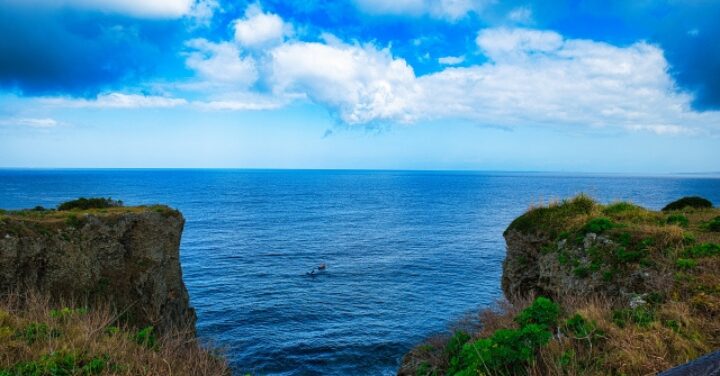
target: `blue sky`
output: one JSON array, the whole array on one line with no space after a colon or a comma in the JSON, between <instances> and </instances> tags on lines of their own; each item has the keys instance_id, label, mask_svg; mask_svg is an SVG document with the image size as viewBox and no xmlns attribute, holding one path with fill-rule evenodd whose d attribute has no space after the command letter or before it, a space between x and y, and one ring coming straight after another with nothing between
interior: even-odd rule
<instances>
[{"instance_id":1,"label":"blue sky","mask_svg":"<svg viewBox=\"0 0 720 376\"><path fill-rule=\"evenodd\" d=\"M619 1L381 0L272 0L257 2L204 0L7 0L0 2L0 167L180 167L451 169L658 173L669 172L718 172L720 168L720 1Z\"/></svg>"}]
</instances>

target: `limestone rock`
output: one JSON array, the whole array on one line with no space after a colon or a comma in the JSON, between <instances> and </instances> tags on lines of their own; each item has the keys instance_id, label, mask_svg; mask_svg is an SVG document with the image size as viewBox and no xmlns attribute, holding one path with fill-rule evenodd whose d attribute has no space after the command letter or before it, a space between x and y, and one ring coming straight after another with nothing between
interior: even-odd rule
<instances>
[{"instance_id":1,"label":"limestone rock","mask_svg":"<svg viewBox=\"0 0 720 376\"><path fill-rule=\"evenodd\" d=\"M174 328L194 331L195 313L189 304L188 292L183 282L178 250L185 220L179 212L166 207L120 208L107 211L91 211L87 213L57 212L42 216L0 215L0 291L34 289L57 299L71 299L82 304L109 304L115 307L129 323L138 327L153 325L159 332Z\"/></svg>"}]
</instances>

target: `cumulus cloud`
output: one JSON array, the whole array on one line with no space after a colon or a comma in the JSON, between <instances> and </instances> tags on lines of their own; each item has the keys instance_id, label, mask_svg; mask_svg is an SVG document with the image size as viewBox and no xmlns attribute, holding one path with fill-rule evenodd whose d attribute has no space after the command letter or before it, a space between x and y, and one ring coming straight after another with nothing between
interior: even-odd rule
<instances>
[{"instance_id":1,"label":"cumulus cloud","mask_svg":"<svg viewBox=\"0 0 720 376\"><path fill-rule=\"evenodd\" d=\"M284 44L272 51L272 86L278 93L289 92L300 93L334 111L347 123L358 124L379 121L411 122L426 119L459 118L475 121L482 125L510 127L521 126L586 127L620 129L668 134L675 134L708 129L707 124L720 124L720 112L697 113L690 108L691 95L677 91L661 49L642 41L623 48L589 40L567 39L552 31L498 28L482 30L476 40L478 48L489 60L483 64L460 68L450 67L436 73L416 77L412 68L402 59L394 58L388 49L378 49L370 45L330 45L300 42Z\"/></svg>"},{"instance_id":2,"label":"cumulus cloud","mask_svg":"<svg viewBox=\"0 0 720 376\"><path fill-rule=\"evenodd\" d=\"M643 42L621 47L589 40L568 39L553 31L518 28L492 28L481 30L476 37L477 52L488 58L483 64L460 67L452 67L464 61L462 57L442 57L438 62L449 66L438 72L418 76L404 59L393 56L389 48L382 48L372 44L346 43L331 35L323 35L320 43L286 39L281 27L284 23L278 16L273 27L256 29L272 31L238 37L237 43L247 47L272 41L272 45L244 52L231 42L214 43L200 38L187 43L195 51L188 55L187 63L204 81L226 86L227 92L241 95L213 95L210 101L195 104L207 110L244 110L276 108L294 100L309 100L326 107L347 124L366 124L376 122L412 123L417 121L449 118L466 119L488 126L516 127L521 126L590 127L672 134L713 130L712 124L720 124L720 112L697 113L691 107L692 95L677 90L662 50L656 46ZM277 17L264 13L257 7L251 7L242 22L255 22L256 17ZM393 5L411 7L420 0L406 0Z\"/></svg>"},{"instance_id":3,"label":"cumulus cloud","mask_svg":"<svg viewBox=\"0 0 720 376\"><path fill-rule=\"evenodd\" d=\"M488 29L481 31L476 40L479 48L490 60L485 64L463 68L449 68L443 71L417 78L425 93L433 93L416 103L412 112L426 118L457 117L471 119L488 125L511 126L532 125L614 127L668 134L692 131L704 126L708 121L718 124L720 113L699 114L690 109L691 96L678 92L668 73L668 66L661 49L643 42L624 47L586 40L566 39L554 32L522 29Z\"/></svg>"},{"instance_id":4,"label":"cumulus cloud","mask_svg":"<svg viewBox=\"0 0 720 376\"><path fill-rule=\"evenodd\" d=\"M454 21L459 19L471 12L479 12L491 1L487 0L397 0L393 1L377 0L355 0L355 3L360 10L370 14L385 14L411 16L415 16L428 15L432 17Z\"/></svg>"},{"instance_id":5,"label":"cumulus cloud","mask_svg":"<svg viewBox=\"0 0 720 376\"><path fill-rule=\"evenodd\" d=\"M114 92L99 95L94 99L64 98L59 97L53 98L44 98L39 101L44 104L70 108L122 108L126 109L135 108L164 108L175 107L187 104L185 99L160 96L154 96L135 94L127 94Z\"/></svg>"},{"instance_id":6,"label":"cumulus cloud","mask_svg":"<svg viewBox=\"0 0 720 376\"><path fill-rule=\"evenodd\" d=\"M326 105L338 114L342 120L350 124L371 122L377 120L412 121L411 116L406 112L408 101L412 101L419 89L415 83L415 76L412 68L402 59L393 58L389 50L376 48L370 45L356 45L340 44L330 45L319 43L293 42L284 44L271 51L271 82L274 92L281 95L305 95L311 100Z\"/></svg>"},{"instance_id":7,"label":"cumulus cloud","mask_svg":"<svg viewBox=\"0 0 720 376\"><path fill-rule=\"evenodd\" d=\"M234 37L236 42L245 47L253 48L265 46L282 42L284 37L292 33L292 27L284 22L278 15L263 12L259 5L255 4L249 6L246 10L245 17L234 22Z\"/></svg>"},{"instance_id":8,"label":"cumulus cloud","mask_svg":"<svg viewBox=\"0 0 720 376\"><path fill-rule=\"evenodd\" d=\"M56 8L65 7L69 7L115 13L119 13L137 17L158 18L178 18L188 14L192 11L196 0L7 0L11 4L15 4L27 6L38 6Z\"/></svg>"},{"instance_id":9,"label":"cumulus cloud","mask_svg":"<svg viewBox=\"0 0 720 376\"><path fill-rule=\"evenodd\" d=\"M208 83L220 85L232 85L236 87L249 87L258 79L258 73L254 59L250 56L241 57L241 52L235 44L228 42L215 43L204 39L201 38L188 41L186 44L192 51L187 54L186 65L193 70Z\"/></svg>"}]
</instances>

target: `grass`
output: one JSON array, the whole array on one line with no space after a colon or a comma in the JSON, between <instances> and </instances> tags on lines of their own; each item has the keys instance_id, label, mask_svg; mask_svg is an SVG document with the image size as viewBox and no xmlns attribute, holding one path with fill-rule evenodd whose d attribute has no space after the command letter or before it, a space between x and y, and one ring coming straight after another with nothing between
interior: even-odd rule
<instances>
[{"instance_id":1,"label":"grass","mask_svg":"<svg viewBox=\"0 0 720 376\"><path fill-rule=\"evenodd\" d=\"M165 216L180 216L179 212L169 207L162 205L153 205L149 206L135 206L129 207L121 206L106 208L76 209L68 210L48 210L38 211L30 209L24 210L0 211L0 221L9 220L15 220L27 222L34 222L40 224L67 224L73 226L81 225L84 217L88 216L109 217L132 213L137 214L149 212L154 212L159 213Z\"/></svg>"},{"instance_id":2,"label":"grass","mask_svg":"<svg viewBox=\"0 0 720 376\"><path fill-rule=\"evenodd\" d=\"M720 209L692 206L685 200L664 211L652 211L628 202L619 202L603 205L584 195L530 209L505 230L531 235L535 249L538 259L525 261L526 267L532 268L540 262L553 262L552 270L567 284L592 286L583 294L540 292L552 296L555 301L534 299L533 295L511 297L514 304L504 303L495 308L481 311L476 317L482 324L460 337L434 338L433 347L422 352L411 351L405 360L400 375L605 375L609 374L626 375L654 374L695 358L720 347L720 257L720 234L711 223L720 222ZM637 298L631 307L629 296L619 291L633 292ZM457 350L459 340L467 340L461 352ZM537 327L529 332L522 333L530 324ZM412 365L426 364L420 372ZM453 338L452 351L444 351ZM548 304L554 304L558 309L556 313Z\"/></svg>"},{"instance_id":3,"label":"grass","mask_svg":"<svg viewBox=\"0 0 720 376\"><path fill-rule=\"evenodd\" d=\"M159 336L154 334L152 327L137 329L117 325L116 316L108 309L101 308L89 310L84 308L71 308L67 306L52 306L47 297L33 293L15 294L0 296L0 376L143 375L229 375L230 371L223 357L218 354L199 345L196 340L183 331L177 331Z\"/></svg>"}]
</instances>

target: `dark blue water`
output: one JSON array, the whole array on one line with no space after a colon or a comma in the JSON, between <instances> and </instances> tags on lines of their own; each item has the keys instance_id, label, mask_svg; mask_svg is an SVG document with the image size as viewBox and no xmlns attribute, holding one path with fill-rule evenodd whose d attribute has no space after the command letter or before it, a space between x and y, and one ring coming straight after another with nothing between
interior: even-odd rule
<instances>
[{"instance_id":1,"label":"dark blue water","mask_svg":"<svg viewBox=\"0 0 720 376\"><path fill-rule=\"evenodd\" d=\"M185 280L198 315L199 335L227 349L228 356L237 373L273 374L378 375L393 374L404 352L428 335L442 330L464 313L493 302L502 295L499 286L504 248L502 230L531 204L585 192L605 201L628 199L656 209L681 195L698 194L720 204L720 178L583 176L541 174L445 172L172 170L0 170L0 207L7 209L54 205L79 196L111 196L132 204L165 203L182 210L187 220L181 251ZM328 263L327 271L313 279L304 274L320 263Z\"/></svg>"}]
</instances>

